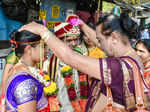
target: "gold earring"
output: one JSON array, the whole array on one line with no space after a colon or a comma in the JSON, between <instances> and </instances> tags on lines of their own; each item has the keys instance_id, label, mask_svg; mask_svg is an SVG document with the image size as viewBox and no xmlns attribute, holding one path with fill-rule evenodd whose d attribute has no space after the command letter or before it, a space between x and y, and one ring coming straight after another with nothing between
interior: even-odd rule
<instances>
[{"instance_id":1,"label":"gold earring","mask_svg":"<svg viewBox=\"0 0 150 112\"><path fill-rule=\"evenodd\" d=\"M42 40L40 40L40 70L42 70L43 66L44 53L44 41Z\"/></svg>"}]
</instances>

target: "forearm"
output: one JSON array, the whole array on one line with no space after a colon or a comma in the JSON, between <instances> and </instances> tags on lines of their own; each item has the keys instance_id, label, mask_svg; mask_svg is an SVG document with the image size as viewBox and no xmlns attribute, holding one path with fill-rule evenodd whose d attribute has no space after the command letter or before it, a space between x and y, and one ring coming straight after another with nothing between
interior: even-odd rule
<instances>
[{"instance_id":1,"label":"forearm","mask_svg":"<svg viewBox=\"0 0 150 112\"><path fill-rule=\"evenodd\" d=\"M31 23L27 25L25 25L19 29L19 31L26 30L32 32L41 36L41 37L48 46L54 53L54 54L66 64L67 64L78 70L98 79L100 79L100 74L99 63L99 59L93 58L91 58L87 56L83 56L77 53L70 48L60 40L45 27L41 25L34 22Z\"/></svg>"},{"instance_id":2,"label":"forearm","mask_svg":"<svg viewBox=\"0 0 150 112\"><path fill-rule=\"evenodd\" d=\"M81 28L84 33L88 38L89 40L93 42L97 47L98 45L98 40L96 38L96 31L94 30L84 23L83 23L81 27Z\"/></svg>"},{"instance_id":3,"label":"forearm","mask_svg":"<svg viewBox=\"0 0 150 112\"><path fill-rule=\"evenodd\" d=\"M71 66L76 69L89 75L92 77L94 77L98 79L100 79L99 62L99 60L95 58L91 58L87 56L83 56L75 52L71 49L54 35L50 37L46 42L48 46L54 53L54 54L66 64Z\"/></svg>"},{"instance_id":4,"label":"forearm","mask_svg":"<svg viewBox=\"0 0 150 112\"><path fill-rule=\"evenodd\" d=\"M47 41L46 42L46 43L48 46L53 52L56 56L67 64L69 64L68 60L65 59L68 59L72 54L73 56L73 50L70 48L63 42L54 35L51 35Z\"/></svg>"}]
</instances>

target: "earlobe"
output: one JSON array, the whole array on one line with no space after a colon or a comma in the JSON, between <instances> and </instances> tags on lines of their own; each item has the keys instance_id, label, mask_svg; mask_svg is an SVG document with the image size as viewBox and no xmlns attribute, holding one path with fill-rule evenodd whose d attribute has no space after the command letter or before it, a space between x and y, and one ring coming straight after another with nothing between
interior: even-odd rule
<instances>
[{"instance_id":1,"label":"earlobe","mask_svg":"<svg viewBox=\"0 0 150 112\"><path fill-rule=\"evenodd\" d=\"M111 37L112 35L112 40L113 44L117 44L118 43L118 39L115 32L112 32Z\"/></svg>"}]
</instances>

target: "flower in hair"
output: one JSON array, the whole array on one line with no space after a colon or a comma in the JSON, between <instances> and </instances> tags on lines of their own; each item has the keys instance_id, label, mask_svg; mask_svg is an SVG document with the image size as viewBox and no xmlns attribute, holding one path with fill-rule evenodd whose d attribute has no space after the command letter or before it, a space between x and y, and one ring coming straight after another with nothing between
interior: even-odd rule
<instances>
[{"instance_id":1,"label":"flower in hair","mask_svg":"<svg viewBox=\"0 0 150 112\"><path fill-rule=\"evenodd\" d=\"M12 40L10 40L10 42L13 46L14 44L14 48L18 48L18 45L16 41Z\"/></svg>"}]
</instances>

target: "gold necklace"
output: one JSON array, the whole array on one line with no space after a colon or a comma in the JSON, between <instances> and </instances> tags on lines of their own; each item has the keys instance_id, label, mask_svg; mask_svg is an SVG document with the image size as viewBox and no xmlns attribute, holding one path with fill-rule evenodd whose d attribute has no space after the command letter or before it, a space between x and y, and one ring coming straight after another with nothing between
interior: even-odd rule
<instances>
[{"instance_id":1,"label":"gold necklace","mask_svg":"<svg viewBox=\"0 0 150 112\"><path fill-rule=\"evenodd\" d=\"M134 52L133 48L132 50L130 50L123 55L123 56L127 56L132 53Z\"/></svg>"},{"instance_id":2,"label":"gold necklace","mask_svg":"<svg viewBox=\"0 0 150 112\"><path fill-rule=\"evenodd\" d=\"M19 61L18 63L25 65L30 72L31 73L33 74L33 77L46 86L47 86L51 83L49 82L48 82L45 80L44 79L42 75L40 74L40 70L35 67L30 66L26 64L20 60Z\"/></svg>"}]
</instances>

